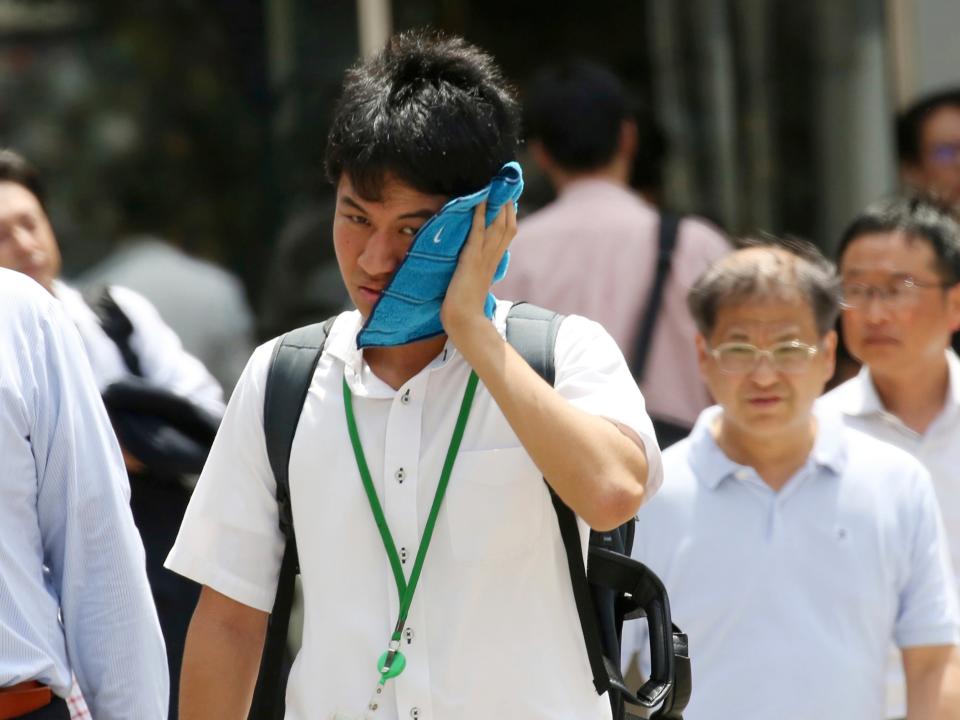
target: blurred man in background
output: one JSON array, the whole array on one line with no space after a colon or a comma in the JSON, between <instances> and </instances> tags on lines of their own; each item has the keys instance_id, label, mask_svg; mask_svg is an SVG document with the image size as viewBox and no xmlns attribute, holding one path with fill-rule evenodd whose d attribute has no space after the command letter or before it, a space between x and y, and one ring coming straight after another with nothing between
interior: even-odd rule
<instances>
[{"instance_id":1,"label":"blurred man in background","mask_svg":"<svg viewBox=\"0 0 960 720\"><path fill-rule=\"evenodd\" d=\"M156 237L138 236L125 239L122 244L104 260L84 273L78 280L82 287L100 288L110 285L120 285L131 289L147 298L178 336L188 352L202 362L229 395L253 349L254 320L243 285L236 276L216 264L189 254L176 245Z\"/></svg>"},{"instance_id":2,"label":"blurred man in background","mask_svg":"<svg viewBox=\"0 0 960 720\"><path fill-rule=\"evenodd\" d=\"M863 365L860 373L819 400L820 407L841 415L848 425L901 448L918 458L932 475L952 555L955 576L960 582L960 359L950 347L951 336L960 325L960 226L944 209L924 200L893 198L870 205L850 223L840 240L839 255L844 301L842 324L847 347ZM946 690L952 717L960 717L960 661L955 657L948 672ZM891 682L890 717L903 717L903 678L895 672Z\"/></svg>"},{"instance_id":3,"label":"blurred man in background","mask_svg":"<svg viewBox=\"0 0 960 720\"><path fill-rule=\"evenodd\" d=\"M96 720L162 720L167 716L168 678L163 642L144 569L143 549L128 506L129 488L118 448L77 333L61 305L25 276L0 268L0 459L0 619L0 717L36 720L67 720L70 716L66 701L75 674Z\"/></svg>"},{"instance_id":4,"label":"blurred man in background","mask_svg":"<svg viewBox=\"0 0 960 720\"><path fill-rule=\"evenodd\" d=\"M951 88L920 99L898 116L896 125L898 158L900 163L901 176L908 185L951 206L955 212L960 211L960 88Z\"/></svg>"},{"instance_id":5,"label":"blurred man in background","mask_svg":"<svg viewBox=\"0 0 960 720\"><path fill-rule=\"evenodd\" d=\"M162 567L163 560L172 545L191 493L182 475L200 470L224 408L221 387L200 362L184 351L178 338L147 300L127 288L111 287L88 299L60 279L61 261L59 247L43 206L44 190L38 173L25 159L9 149L0 151L0 265L30 276L61 302L64 310L79 330L94 376L110 412L130 474L131 508L145 545L150 581L167 646L171 676L176 687L187 627L199 593L199 587ZM176 695L171 696L171 715L176 717Z\"/></svg>"},{"instance_id":6,"label":"blurred man in background","mask_svg":"<svg viewBox=\"0 0 960 720\"><path fill-rule=\"evenodd\" d=\"M907 672L908 720L933 720L937 715L944 669L958 636L958 611L943 532L929 475L918 461L899 449L845 426L835 413L813 413L813 404L833 370L840 288L835 270L812 245L793 243L788 247L766 244L743 249L713 265L690 291L690 309L698 325L697 355L702 374L719 405L703 411L689 437L664 452L665 486L639 513L633 555L660 575L670 595L673 618L688 632L696 689L684 716L690 720L810 720L814 718L873 720L883 717L886 651L892 641L900 648Z\"/></svg>"},{"instance_id":7,"label":"blurred man in background","mask_svg":"<svg viewBox=\"0 0 960 720\"><path fill-rule=\"evenodd\" d=\"M699 219L666 217L632 191L628 183L637 150L637 127L632 106L619 79L603 67L582 60L548 68L539 74L525 102L526 131L532 155L558 193L556 201L523 220L512 248L511 268L497 291L505 297L523 299L569 314L580 314L600 322L614 337L638 378L662 446L685 434L710 399L697 371L694 350L695 328L685 304L686 290L711 262L731 250L722 235ZM661 230L667 230L666 263L660 299L654 299ZM650 333L642 332L649 312Z\"/></svg>"}]
</instances>

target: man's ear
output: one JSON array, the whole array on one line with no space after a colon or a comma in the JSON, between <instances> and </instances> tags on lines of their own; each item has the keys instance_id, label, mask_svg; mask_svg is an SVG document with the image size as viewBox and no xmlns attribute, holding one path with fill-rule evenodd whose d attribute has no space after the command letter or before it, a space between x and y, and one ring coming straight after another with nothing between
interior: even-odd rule
<instances>
[{"instance_id":1,"label":"man's ear","mask_svg":"<svg viewBox=\"0 0 960 720\"><path fill-rule=\"evenodd\" d=\"M638 130L636 122L631 119L622 120L618 141L618 154L626 160L630 167L634 163L637 150L638 142Z\"/></svg>"},{"instance_id":2,"label":"man's ear","mask_svg":"<svg viewBox=\"0 0 960 720\"><path fill-rule=\"evenodd\" d=\"M950 287L946 290L946 295L949 325L952 332L957 332L960 328L960 282Z\"/></svg>"},{"instance_id":3,"label":"man's ear","mask_svg":"<svg viewBox=\"0 0 960 720\"><path fill-rule=\"evenodd\" d=\"M826 365L826 374L825 381L828 381L834 375L836 367L836 354L838 343L838 335L836 331L831 328L822 339L820 352L823 354Z\"/></svg>"},{"instance_id":4,"label":"man's ear","mask_svg":"<svg viewBox=\"0 0 960 720\"><path fill-rule=\"evenodd\" d=\"M539 139L532 139L527 142L527 146L534 162L543 172L549 176L556 170L556 165L553 159L542 143Z\"/></svg>"},{"instance_id":5,"label":"man's ear","mask_svg":"<svg viewBox=\"0 0 960 720\"><path fill-rule=\"evenodd\" d=\"M707 341L702 334L697 333L695 337L695 343L699 368L700 368L701 375L705 376L706 372L706 364L710 358Z\"/></svg>"}]
</instances>

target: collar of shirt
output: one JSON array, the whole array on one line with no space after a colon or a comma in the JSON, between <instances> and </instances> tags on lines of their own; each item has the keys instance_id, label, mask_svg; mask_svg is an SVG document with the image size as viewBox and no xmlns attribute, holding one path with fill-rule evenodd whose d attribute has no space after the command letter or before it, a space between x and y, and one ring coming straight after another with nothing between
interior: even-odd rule
<instances>
[{"instance_id":1,"label":"collar of shirt","mask_svg":"<svg viewBox=\"0 0 960 720\"><path fill-rule=\"evenodd\" d=\"M357 336L363 325L363 319L359 312L355 310L340 315L331 328L325 348L326 353L344 363L347 381L352 393L360 397L389 398L395 396L400 389L394 389L375 375L364 360L362 351L357 346ZM459 364L464 362L453 343L448 338L440 352L421 372L431 373L452 364ZM493 321L501 337L505 337L506 327L506 316L513 303L498 300Z\"/></svg>"},{"instance_id":2,"label":"collar of shirt","mask_svg":"<svg viewBox=\"0 0 960 720\"><path fill-rule=\"evenodd\" d=\"M725 455L714 439L711 428L723 409L717 405L704 410L700 415L690 435L690 462L695 476L707 489L714 490L727 478L744 478L743 471L752 469L737 463ZM846 446L843 440L843 428L839 419L827 413L815 414L818 425L817 433L810 458L816 466L826 470L828 475L840 477L846 465Z\"/></svg>"},{"instance_id":3,"label":"collar of shirt","mask_svg":"<svg viewBox=\"0 0 960 720\"><path fill-rule=\"evenodd\" d=\"M839 398L839 406L842 412L848 415L860 417L887 415L895 419L893 415L886 410L873 382L868 366L864 365L856 377L841 386L844 390ZM960 410L960 358L951 348L945 351L948 368L948 384L947 399L941 416Z\"/></svg>"},{"instance_id":4,"label":"collar of shirt","mask_svg":"<svg viewBox=\"0 0 960 720\"><path fill-rule=\"evenodd\" d=\"M598 196L602 197L606 202L613 196L619 195L633 203L647 204L640 195L632 191L627 187L613 180L599 176L590 176L571 180L561 189L557 198L562 201L573 200L579 201L583 199Z\"/></svg>"}]
</instances>

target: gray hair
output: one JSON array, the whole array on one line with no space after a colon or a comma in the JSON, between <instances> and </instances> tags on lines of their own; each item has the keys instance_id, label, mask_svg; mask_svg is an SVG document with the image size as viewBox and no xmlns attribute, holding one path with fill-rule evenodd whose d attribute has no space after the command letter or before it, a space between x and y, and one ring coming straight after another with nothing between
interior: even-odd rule
<instances>
[{"instance_id":1,"label":"gray hair","mask_svg":"<svg viewBox=\"0 0 960 720\"><path fill-rule=\"evenodd\" d=\"M688 306L700 333L708 338L714 329L719 308L751 301L804 299L813 312L818 332L821 337L834 328L840 309L841 291L840 280L835 267L812 243L800 239L765 236L761 238L749 238L743 241L739 250L719 260L706 270L694 284L688 295Z\"/></svg>"}]
</instances>

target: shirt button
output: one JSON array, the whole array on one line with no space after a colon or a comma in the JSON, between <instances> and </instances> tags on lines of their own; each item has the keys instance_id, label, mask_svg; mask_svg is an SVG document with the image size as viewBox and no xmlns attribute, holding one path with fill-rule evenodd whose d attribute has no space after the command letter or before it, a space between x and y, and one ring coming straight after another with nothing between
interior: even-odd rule
<instances>
[{"instance_id":1,"label":"shirt button","mask_svg":"<svg viewBox=\"0 0 960 720\"><path fill-rule=\"evenodd\" d=\"M405 563L408 558L408 553L406 548L401 546L400 550L400 554L401 562Z\"/></svg>"},{"instance_id":2,"label":"shirt button","mask_svg":"<svg viewBox=\"0 0 960 720\"><path fill-rule=\"evenodd\" d=\"M410 390L409 388L402 394L400 399L401 403L405 405L409 403L410 399Z\"/></svg>"},{"instance_id":3,"label":"shirt button","mask_svg":"<svg viewBox=\"0 0 960 720\"><path fill-rule=\"evenodd\" d=\"M406 640L408 645L412 644L414 636L414 631L411 627L407 627L404 632Z\"/></svg>"},{"instance_id":4,"label":"shirt button","mask_svg":"<svg viewBox=\"0 0 960 720\"><path fill-rule=\"evenodd\" d=\"M397 469L395 473L395 478L398 483L402 484L405 479L405 471L402 467Z\"/></svg>"},{"instance_id":5,"label":"shirt button","mask_svg":"<svg viewBox=\"0 0 960 720\"><path fill-rule=\"evenodd\" d=\"M737 479L742 480L746 480L749 476L749 471L745 469L741 469L736 471L735 475Z\"/></svg>"},{"instance_id":6,"label":"shirt button","mask_svg":"<svg viewBox=\"0 0 960 720\"><path fill-rule=\"evenodd\" d=\"M410 717L416 720L420 717L420 709L416 707L412 707L410 711Z\"/></svg>"}]
</instances>

